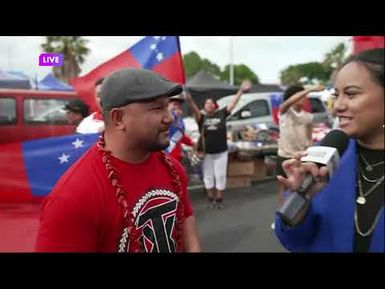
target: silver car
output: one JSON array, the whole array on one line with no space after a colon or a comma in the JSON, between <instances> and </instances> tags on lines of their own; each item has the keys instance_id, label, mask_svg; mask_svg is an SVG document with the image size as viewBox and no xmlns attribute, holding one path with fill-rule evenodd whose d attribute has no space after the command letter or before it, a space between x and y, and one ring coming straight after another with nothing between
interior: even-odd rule
<instances>
[{"instance_id":1,"label":"silver car","mask_svg":"<svg viewBox=\"0 0 385 289\"><path fill-rule=\"evenodd\" d=\"M227 126L229 130L237 131L248 125L254 126L263 125L272 128L277 127L273 117L273 109L277 109L282 98L282 93L274 93L250 93L242 95L239 101L227 119ZM313 124L324 123L331 127L332 123L332 118L325 105L319 96L313 95L309 95L308 97L310 101L313 117ZM217 101L220 108L227 106L227 105L234 95L230 95L222 98Z\"/></svg>"}]
</instances>

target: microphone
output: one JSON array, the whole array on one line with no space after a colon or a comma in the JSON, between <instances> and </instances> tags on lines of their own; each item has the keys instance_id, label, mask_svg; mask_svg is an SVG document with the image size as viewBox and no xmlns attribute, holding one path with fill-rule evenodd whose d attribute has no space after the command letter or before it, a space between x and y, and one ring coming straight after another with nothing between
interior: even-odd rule
<instances>
[{"instance_id":1,"label":"microphone","mask_svg":"<svg viewBox=\"0 0 385 289\"><path fill-rule=\"evenodd\" d=\"M347 148L349 140L348 136L342 130L332 130L324 137L319 146L313 146L308 148L307 151L308 155L301 158L302 162L315 162L319 167L323 166L327 166L329 174L329 180L339 165L340 157ZM306 196L306 194L310 187L316 182L310 173L308 173L296 192L291 193L290 195L282 206L277 212L284 223L292 227L298 225L302 220L309 205L309 201Z\"/></svg>"}]
</instances>

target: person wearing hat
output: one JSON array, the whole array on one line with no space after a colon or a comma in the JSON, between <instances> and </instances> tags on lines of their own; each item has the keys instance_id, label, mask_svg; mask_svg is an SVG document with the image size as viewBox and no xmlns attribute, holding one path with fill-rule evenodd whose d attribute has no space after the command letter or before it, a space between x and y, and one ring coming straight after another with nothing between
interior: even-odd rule
<instances>
[{"instance_id":1,"label":"person wearing hat","mask_svg":"<svg viewBox=\"0 0 385 289\"><path fill-rule=\"evenodd\" d=\"M99 78L95 83L95 102L98 110L90 114L90 115L83 119L83 120L78 126L76 130L77 133L84 134L95 133L102 132L104 129L104 122L103 117L101 113L100 98L100 93L102 84L104 80L104 78Z\"/></svg>"},{"instance_id":2,"label":"person wearing hat","mask_svg":"<svg viewBox=\"0 0 385 289\"><path fill-rule=\"evenodd\" d=\"M132 68L116 71L104 80L101 90L101 102L105 124L105 130L99 138L97 144L89 149L60 179L51 193L44 202L36 245L36 251L85 252L197 252L201 250L192 208L187 190L186 174L179 162L162 151L169 146L169 127L174 119L168 109L169 97L179 94L182 89L181 85L172 82L149 70Z\"/></svg>"},{"instance_id":3,"label":"person wearing hat","mask_svg":"<svg viewBox=\"0 0 385 289\"><path fill-rule=\"evenodd\" d=\"M74 99L67 103L64 108L67 112L67 118L69 123L77 126L81 123L83 119L89 115L89 106L79 99Z\"/></svg>"},{"instance_id":4,"label":"person wearing hat","mask_svg":"<svg viewBox=\"0 0 385 289\"><path fill-rule=\"evenodd\" d=\"M174 118L174 120L170 126L170 144L165 151L170 154L180 162L182 161L182 144L189 146L193 146L193 142L191 138L185 133L185 126L182 117L183 115L182 104L184 101L184 99L180 93L179 95L173 96L169 98L168 108Z\"/></svg>"}]
</instances>

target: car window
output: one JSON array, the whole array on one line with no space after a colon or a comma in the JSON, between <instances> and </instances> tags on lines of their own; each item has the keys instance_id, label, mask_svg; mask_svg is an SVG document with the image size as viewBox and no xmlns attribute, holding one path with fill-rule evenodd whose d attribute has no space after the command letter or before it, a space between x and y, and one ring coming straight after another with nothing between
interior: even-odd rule
<instances>
[{"instance_id":1,"label":"car window","mask_svg":"<svg viewBox=\"0 0 385 289\"><path fill-rule=\"evenodd\" d=\"M260 100L256 100L246 105L239 111L231 117L228 119L231 120L247 119L250 118L261 117L270 115L270 111L269 106L267 100L261 99ZM243 115L247 115L247 117L241 117L243 111L247 111L251 112Z\"/></svg>"},{"instance_id":2,"label":"car window","mask_svg":"<svg viewBox=\"0 0 385 289\"><path fill-rule=\"evenodd\" d=\"M28 98L24 100L24 122L32 124L34 123L49 124L69 124L66 116L66 112L63 108L68 101L67 99L44 99Z\"/></svg>"},{"instance_id":3,"label":"car window","mask_svg":"<svg viewBox=\"0 0 385 289\"><path fill-rule=\"evenodd\" d=\"M16 122L16 100L13 98L0 98L0 125L4 125L17 123Z\"/></svg>"},{"instance_id":4,"label":"car window","mask_svg":"<svg viewBox=\"0 0 385 289\"><path fill-rule=\"evenodd\" d=\"M322 103L320 99L316 98L309 98L312 111L312 113L320 113L325 112L325 108Z\"/></svg>"}]
</instances>

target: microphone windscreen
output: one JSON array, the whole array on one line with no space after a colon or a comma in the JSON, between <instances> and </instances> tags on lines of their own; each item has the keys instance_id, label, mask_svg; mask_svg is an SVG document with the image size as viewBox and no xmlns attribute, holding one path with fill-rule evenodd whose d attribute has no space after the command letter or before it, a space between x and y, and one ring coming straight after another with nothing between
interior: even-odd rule
<instances>
[{"instance_id":1,"label":"microphone windscreen","mask_svg":"<svg viewBox=\"0 0 385 289\"><path fill-rule=\"evenodd\" d=\"M337 149L340 156L342 156L348 145L349 141L349 137L341 130L335 129L336 130L331 130L322 140L320 144L320 146L332 147Z\"/></svg>"}]
</instances>

